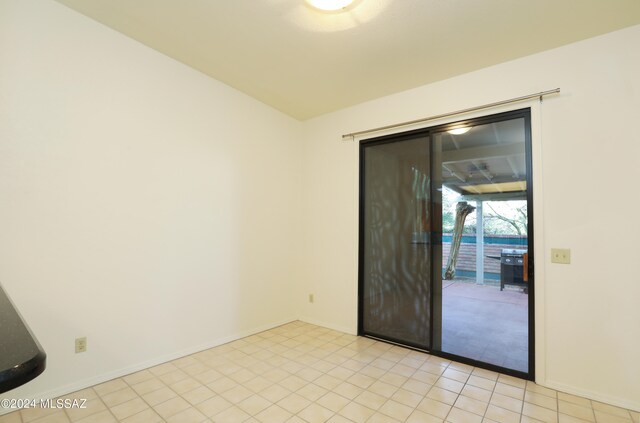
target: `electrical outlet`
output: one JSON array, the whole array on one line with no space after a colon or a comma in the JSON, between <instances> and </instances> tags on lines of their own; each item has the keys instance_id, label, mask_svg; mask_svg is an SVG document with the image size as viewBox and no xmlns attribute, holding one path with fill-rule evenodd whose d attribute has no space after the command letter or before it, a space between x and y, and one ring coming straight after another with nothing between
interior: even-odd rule
<instances>
[{"instance_id":1,"label":"electrical outlet","mask_svg":"<svg viewBox=\"0 0 640 423\"><path fill-rule=\"evenodd\" d=\"M553 263L564 264L570 264L571 260L571 254L570 249L551 249L551 262Z\"/></svg>"},{"instance_id":2,"label":"electrical outlet","mask_svg":"<svg viewBox=\"0 0 640 423\"><path fill-rule=\"evenodd\" d=\"M309 294L309 303L314 303L314 294Z\"/></svg>"},{"instance_id":3,"label":"electrical outlet","mask_svg":"<svg viewBox=\"0 0 640 423\"><path fill-rule=\"evenodd\" d=\"M80 338L76 338L75 341L75 353L79 353L86 352L87 350L87 339L86 337L82 337Z\"/></svg>"}]
</instances>

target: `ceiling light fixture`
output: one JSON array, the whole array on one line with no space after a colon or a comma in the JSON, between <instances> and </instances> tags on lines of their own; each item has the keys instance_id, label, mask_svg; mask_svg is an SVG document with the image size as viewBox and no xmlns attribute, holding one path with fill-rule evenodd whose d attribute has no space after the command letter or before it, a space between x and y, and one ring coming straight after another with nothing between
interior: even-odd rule
<instances>
[{"instance_id":1,"label":"ceiling light fixture","mask_svg":"<svg viewBox=\"0 0 640 423\"><path fill-rule=\"evenodd\" d=\"M325 11L337 11L343 9L349 6L355 0L306 0L308 4L317 9Z\"/></svg>"},{"instance_id":2,"label":"ceiling light fixture","mask_svg":"<svg viewBox=\"0 0 640 423\"><path fill-rule=\"evenodd\" d=\"M467 126L469 127L462 127L453 129L446 131L450 134L455 135L461 135L466 133L473 127Z\"/></svg>"}]
</instances>

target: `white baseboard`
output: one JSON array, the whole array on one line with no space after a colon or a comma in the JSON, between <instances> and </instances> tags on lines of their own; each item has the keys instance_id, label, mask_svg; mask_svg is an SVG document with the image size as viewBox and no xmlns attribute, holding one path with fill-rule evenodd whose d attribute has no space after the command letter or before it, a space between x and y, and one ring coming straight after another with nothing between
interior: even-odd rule
<instances>
[{"instance_id":1,"label":"white baseboard","mask_svg":"<svg viewBox=\"0 0 640 423\"><path fill-rule=\"evenodd\" d=\"M640 402L632 400L623 399L605 394L600 392L595 392L590 390L548 380L544 386L562 392L587 398L593 400L638 412L640 412Z\"/></svg>"},{"instance_id":2,"label":"white baseboard","mask_svg":"<svg viewBox=\"0 0 640 423\"><path fill-rule=\"evenodd\" d=\"M158 357L123 368L109 372L90 378L85 379L47 391L34 394L25 399L35 400L56 398L127 375L196 353L204 350L212 348L243 338L299 320L296 318L291 318L277 322L261 326L240 332L236 334L212 340L202 344L176 352ZM0 408L0 416L18 410Z\"/></svg>"},{"instance_id":3,"label":"white baseboard","mask_svg":"<svg viewBox=\"0 0 640 423\"><path fill-rule=\"evenodd\" d=\"M305 317L301 317L297 320L307 323L327 328L346 333L352 335L357 335L357 330L354 329L331 324L314 319Z\"/></svg>"}]
</instances>

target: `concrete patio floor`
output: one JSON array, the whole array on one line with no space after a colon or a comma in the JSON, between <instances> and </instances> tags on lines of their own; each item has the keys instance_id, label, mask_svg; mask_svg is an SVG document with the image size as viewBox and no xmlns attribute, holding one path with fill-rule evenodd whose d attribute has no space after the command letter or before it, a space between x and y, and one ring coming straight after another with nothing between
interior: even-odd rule
<instances>
[{"instance_id":1,"label":"concrete patio floor","mask_svg":"<svg viewBox=\"0 0 640 423\"><path fill-rule=\"evenodd\" d=\"M443 281L443 300L442 351L511 369L526 372L528 371L528 296L521 288L507 287L503 292L496 285L478 285L472 280L457 279L450 281Z\"/></svg>"}]
</instances>

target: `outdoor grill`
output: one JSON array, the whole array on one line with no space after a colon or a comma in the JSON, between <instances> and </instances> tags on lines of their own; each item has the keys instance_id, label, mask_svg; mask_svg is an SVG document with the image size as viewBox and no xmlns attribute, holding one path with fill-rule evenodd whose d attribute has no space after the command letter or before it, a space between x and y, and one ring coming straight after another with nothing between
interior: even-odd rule
<instances>
[{"instance_id":1,"label":"outdoor grill","mask_svg":"<svg viewBox=\"0 0 640 423\"><path fill-rule=\"evenodd\" d=\"M519 249L502 249L500 258L501 262L500 271L501 278L500 289L502 291L505 285L513 285L527 287L527 283L524 276L524 263L527 250Z\"/></svg>"}]
</instances>

